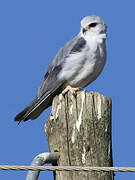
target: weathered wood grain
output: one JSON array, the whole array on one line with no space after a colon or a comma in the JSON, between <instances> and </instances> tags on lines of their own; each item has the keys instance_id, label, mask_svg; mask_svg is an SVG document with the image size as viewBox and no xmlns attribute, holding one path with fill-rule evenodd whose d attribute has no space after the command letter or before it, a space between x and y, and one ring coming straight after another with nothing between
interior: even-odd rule
<instances>
[{"instance_id":1,"label":"weathered wood grain","mask_svg":"<svg viewBox=\"0 0 135 180\"><path fill-rule=\"evenodd\" d=\"M60 152L60 158L57 165L64 166L112 166L112 154L111 131L111 99L104 96L100 94L95 92L90 92L82 91L77 93L77 96L75 97L69 92L64 97L61 95L55 97L53 101L52 110L51 114L45 126L45 130L47 135L49 147L51 152ZM56 172L55 180L113 180L113 173L107 172L93 172L89 173L85 172Z\"/></svg>"}]
</instances>

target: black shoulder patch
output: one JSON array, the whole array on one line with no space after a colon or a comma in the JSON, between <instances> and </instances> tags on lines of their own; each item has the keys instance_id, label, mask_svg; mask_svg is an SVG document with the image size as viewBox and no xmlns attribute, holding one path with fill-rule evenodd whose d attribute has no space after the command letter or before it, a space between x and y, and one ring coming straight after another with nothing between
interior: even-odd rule
<instances>
[{"instance_id":1,"label":"black shoulder patch","mask_svg":"<svg viewBox=\"0 0 135 180\"><path fill-rule=\"evenodd\" d=\"M45 81L48 77L49 73L47 71L44 77L44 79Z\"/></svg>"},{"instance_id":2,"label":"black shoulder patch","mask_svg":"<svg viewBox=\"0 0 135 180\"><path fill-rule=\"evenodd\" d=\"M71 53L80 52L81 52L81 51L84 47L86 44L86 42L84 38L82 37L80 37L74 46L71 51Z\"/></svg>"}]
</instances>

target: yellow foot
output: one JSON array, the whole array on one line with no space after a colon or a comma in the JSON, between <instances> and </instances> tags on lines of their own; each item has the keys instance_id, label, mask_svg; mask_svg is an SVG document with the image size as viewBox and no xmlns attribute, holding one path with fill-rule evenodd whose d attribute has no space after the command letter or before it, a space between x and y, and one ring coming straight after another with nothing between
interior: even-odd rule
<instances>
[{"instance_id":1,"label":"yellow foot","mask_svg":"<svg viewBox=\"0 0 135 180\"><path fill-rule=\"evenodd\" d=\"M63 97L69 90L72 94L72 95L76 96L76 92L81 90L81 88L74 88L68 85L62 92Z\"/></svg>"}]
</instances>

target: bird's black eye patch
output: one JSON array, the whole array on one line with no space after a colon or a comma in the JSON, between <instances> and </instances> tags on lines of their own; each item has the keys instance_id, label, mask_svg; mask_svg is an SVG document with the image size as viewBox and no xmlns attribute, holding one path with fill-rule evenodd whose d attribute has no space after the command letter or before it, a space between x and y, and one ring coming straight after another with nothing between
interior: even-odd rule
<instances>
[{"instance_id":1,"label":"bird's black eye patch","mask_svg":"<svg viewBox=\"0 0 135 180\"><path fill-rule=\"evenodd\" d=\"M94 27L96 27L97 23L91 23L90 25L89 23L89 28Z\"/></svg>"}]
</instances>

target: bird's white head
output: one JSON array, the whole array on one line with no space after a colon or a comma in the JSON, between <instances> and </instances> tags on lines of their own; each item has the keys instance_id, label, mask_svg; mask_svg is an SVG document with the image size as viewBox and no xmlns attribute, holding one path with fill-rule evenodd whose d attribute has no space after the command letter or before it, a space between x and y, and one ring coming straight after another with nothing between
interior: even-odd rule
<instances>
[{"instance_id":1,"label":"bird's white head","mask_svg":"<svg viewBox=\"0 0 135 180\"><path fill-rule=\"evenodd\" d=\"M105 20L102 20L99 16L93 15L89 16L87 16L82 19L81 24L81 35L86 39L93 38L97 38L101 40L106 39L106 33L107 27L104 21Z\"/></svg>"}]
</instances>

